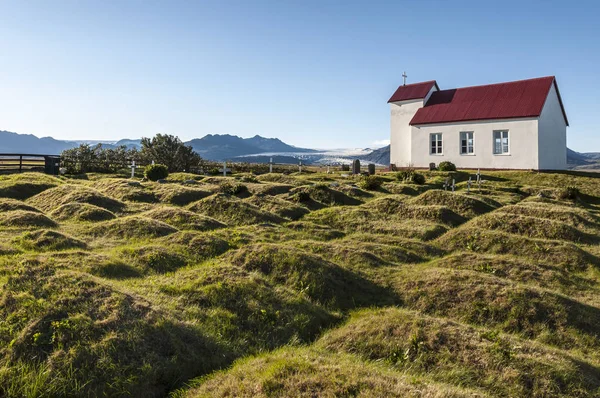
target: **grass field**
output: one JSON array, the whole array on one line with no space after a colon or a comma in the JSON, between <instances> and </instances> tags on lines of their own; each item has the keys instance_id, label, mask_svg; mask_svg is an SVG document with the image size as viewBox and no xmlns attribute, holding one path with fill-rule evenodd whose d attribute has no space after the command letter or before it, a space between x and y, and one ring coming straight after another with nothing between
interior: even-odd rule
<instances>
[{"instance_id":1,"label":"grass field","mask_svg":"<svg viewBox=\"0 0 600 398\"><path fill-rule=\"evenodd\" d=\"M486 172L482 188L466 188L470 172L455 173L457 192L441 190L448 173L427 172L424 186L399 182L395 173L379 174L375 184L336 173L271 174L206 177L172 174L166 183L135 182L114 176L93 174L71 178L32 173L0 175L0 397L102 396L179 397L340 397L600 397L600 175L582 173Z\"/></svg>"}]
</instances>

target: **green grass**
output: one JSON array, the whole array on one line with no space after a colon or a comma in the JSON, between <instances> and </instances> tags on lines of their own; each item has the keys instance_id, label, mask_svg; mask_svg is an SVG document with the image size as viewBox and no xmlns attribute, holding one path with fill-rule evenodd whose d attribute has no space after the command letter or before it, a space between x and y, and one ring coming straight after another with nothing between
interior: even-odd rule
<instances>
[{"instance_id":1,"label":"green grass","mask_svg":"<svg viewBox=\"0 0 600 398\"><path fill-rule=\"evenodd\" d=\"M176 172L165 183L144 182L99 174L57 178L34 173L0 176L0 397L67 396L249 396L276 396L589 397L600 396L600 194L598 174L574 173L484 172L482 188L465 186L474 171L453 172L458 192L443 191L446 172L425 172L425 185L404 184L393 173L377 175L374 186L357 177L313 172L205 177Z\"/></svg>"}]
</instances>

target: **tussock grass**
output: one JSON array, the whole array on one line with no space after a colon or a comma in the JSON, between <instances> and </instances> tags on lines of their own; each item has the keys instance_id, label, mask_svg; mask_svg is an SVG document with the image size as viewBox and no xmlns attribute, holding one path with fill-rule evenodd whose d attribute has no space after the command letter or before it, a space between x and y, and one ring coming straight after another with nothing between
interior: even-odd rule
<instances>
[{"instance_id":1,"label":"tussock grass","mask_svg":"<svg viewBox=\"0 0 600 398\"><path fill-rule=\"evenodd\" d=\"M0 175L0 198L10 198L22 200L38 194L48 189L56 186L62 183L60 179L43 174L31 172L32 173L26 173L6 175Z\"/></svg>"},{"instance_id":2,"label":"tussock grass","mask_svg":"<svg viewBox=\"0 0 600 398\"><path fill-rule=\"evenodd\" d=\"M75 249L87 248L86 243L82 241L56 231L41 229L39 230L25 233L13 240L14 244L15 244L26 250L39 251L49 251Z\"/></svg>"},{"instance_id":3,"label":"tussock grass","mask_svg":"<svg viewBox=\"0 0 600 398\"><path fill-rule=\"evenodd\" d=\"M87 222L93 222L110 220L116 218L115 214L103 208L86 203L68 203L58 207L49 214L57 220L69 220Z\"/></svg>"},{"instance_id":4,"label":"tussock grass","mask_svg":"<svg viewBox=\"0 0 600 398\"><path fill-rule=\"evenodd\" d=\"M220 193L222 194L216 194L191 204L188 209L194 212L212 217L227 224L236 225L244 225L260 223L282 223L284 219L272 213L261 210L260 208L235 197Z\"/></svg>"},{"instance_id":5,"label":"tussock grass","mask_svg":"<svg viewBox=\"0 0 600 398\"><path fill-rule=\"evenodd\" d=\"M33 212L41 212L40 210L21 201L13 199L4 199L0 198L0 212L4 212L17 210L21 210Z\"/></svg>"},{"instance_id":6,"label":"tussock grass","mask_svg":"<svg viewBox=\"0 0 600 398\"><path fill-rule=\"evenodd\" d=\"M558 397L591 396L600 393L600 370L592 364L583 362L563 352L553 350L519 339L501 334L496 331L475 328L444 319L429 317L410 311L393 308L374 310L365 310L355 313L346 325L328 333L318 342L318 346L334 352L343 352L360 355L363 359L373 361L384 361L400 371L418 375L426 375L436 381L476 389L492 390L496 396L525 397L536 397L549 396Z\"/></svg>"},{"instance_id":7,"label":"tussock grass","mask_svg":"<svg viewBox=\"0 0 600 398\"><path fill-rule=\"evenodd\" d=\"M86 230L87 234L98 237L102 236L106 236L114 238L131 238L154 237L159 237L171 234L177 232L177 229L163 222L140 216L129 216L95 224Z\"/></svg>"},{"instance_id":8,"label":"tussock grass","mask_svg":"<svg viewBox=\"0 0 600 398\"><path fill-rule=\"evenodd\" d=\"M542 239L533 239L498 231L490 231L466 226L447 233L436 241L439 245L450 250L457 250L491 254L509 254L539 261L549 264L559 265L571 269L585 269L591 266L600 265L600 260L594 256L573 244L568 242L555 241Z\"/></svg>"},{"instance_id":9,"label":"tussock grass","mask_svg":"<svg viewBox=\"0 0 600 398\"><path fill-rule=\"evenodd\" d=\"M479 200L472 197L456 193L440 190L429 190L410 201L410 203L418 205L434 205L447 207L456 213L466 218L472 218L491 211L501 206L498 202L495 207L487 203Z\"/></svg>"},{"instance_id":10,"label":"tussock grass","mask_svg":"<svg viewBox=\"0 0 600 398\"><path fill-rule=\"evenodd\" d=\"M368 305L391 303L396 301L389 291L370 282L360 274L343 268L336 264L326 260L321 257L290 246L274 244L254 244L242 248L230 254L227 261L248 271L257 271L267 276L273 281L293 288L306 294L312 299L328 307L345 309Z\"/></svg>"},{"instance_id":11,"label":"tussock grass","mask_svg":"<svg viewBox=\"0 0 600 398\"><path fill-rule=\"evenodd\" d=\"M292 220L297 220L309 213L309 210L292 202L276 197L261 195L256 195L244 200L248 203L260 208L265 211L272 213L280 217Z\"/></svg>"},{"instance_id":12,"label":"tussock grass","mask_svg":"<svg viewBox=\"0 0 600 398\"><path fill-rule=\"evenodd\" d=\"M0 212L0 226L5 227L18 227L31 229L34 228L54 228L58 226L56 222L44 215L37 212L22 210L15 210L11 211L6 211Z\"/></svg>"},{"instance_id":13,"label":"tussock grass","mask_svg":"<svg viewBox=\"0 0 600 398\"><path fill-rule=\"evenodd\" d=\"M366 363L351 355L327 353L307 348L285 348L276 352L238 361L230 371L216 373L213 377L198 382L201 386L191 389L186 395L183 391L177 396L204 397L311 397L337 397L346 396L369 397L403 397L442 398L474 396L474 392L429 381L421 378L404 376L385 367L374 363Z\"/></svg>"},{"instance_id":14,"label":"tussock grass","mask_svg":"<svg viewBox=\"0 0 600 398\"><path fill-rule=\"evenodd\" d=\"M149 187L138 182L125 179L108 178L100 180L94 182L92 186L99 191L121 201L146 202L156 202L157 198Z\"/></svg>"},{"instance_id":15,"label":"tussock grass","mask_svg":"<svg viewBox=\"0 0 600 398\"><path fill-rule=\"evenodd\" d=\"M163 207L157 207L143 214L147 218L164 222L181 230L193 230L206 231L226 227L226 225L218 221L213 218L197 214L193 212L184 209L173 207L161 206Z\"/></svg>"},{"instance_id":16,"label":"tussock grass","mask_svg":"<svg viewBox=\"0 0 600 398\"><path fill-rule=\"evenodd\" d=\"M117 212L122 211L125 207L124 203L108 196L92 188L83 185L67 184L49 189L28 199L28 203L45 211L51 211L63 205L73 203L85 203L97 206L113 212Z\"/></svg>"}]
</instances>

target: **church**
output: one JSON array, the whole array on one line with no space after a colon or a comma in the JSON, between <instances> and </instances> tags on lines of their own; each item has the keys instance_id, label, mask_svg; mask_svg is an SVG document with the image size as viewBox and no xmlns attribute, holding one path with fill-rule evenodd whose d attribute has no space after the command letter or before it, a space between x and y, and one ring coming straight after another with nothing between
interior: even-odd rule
<instances>
[{"instance_id":1,"label":"church","mask_svg":"<svg viewBox=\"0 0 600 398\"><path fill-rule=\"evenodd\" d=\"M435 80L412 84L404 84L397 89L389 100L391 111L390 164L398 168L411 167L428 168L432 162L437 165L443 161L451 161L457 168L478 169L564 170L567 164L566 129L569 124L555 77L551 76L494 84L441 90Z\"/></svg>"}]
</instances>

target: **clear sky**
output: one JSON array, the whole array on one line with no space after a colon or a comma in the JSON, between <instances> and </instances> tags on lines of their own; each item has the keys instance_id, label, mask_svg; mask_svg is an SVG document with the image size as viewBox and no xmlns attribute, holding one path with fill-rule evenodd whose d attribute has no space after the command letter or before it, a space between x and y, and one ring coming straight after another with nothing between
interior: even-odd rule
<instances>
[{"instance_id":1,"label":"clear sky","mask_svg":"<svg viewBox=\"0 0 600 398\"><path fill-rule=\"evenodd\" d=\"M600 113L600 2L596 1L368 1L185 1L8 1L0 0L0 130L78 140L134 138L162 133L175 134L186 140L210 133L276 137L297 146L322 148L365 147L389 138L389 109L386 102L402 80L402 71L408 72L408 83L436 79L442 89L551 75L556 75L569 120L568 145L577 151L600 151L598 121Z\"/></svg>"}]
</instances>

